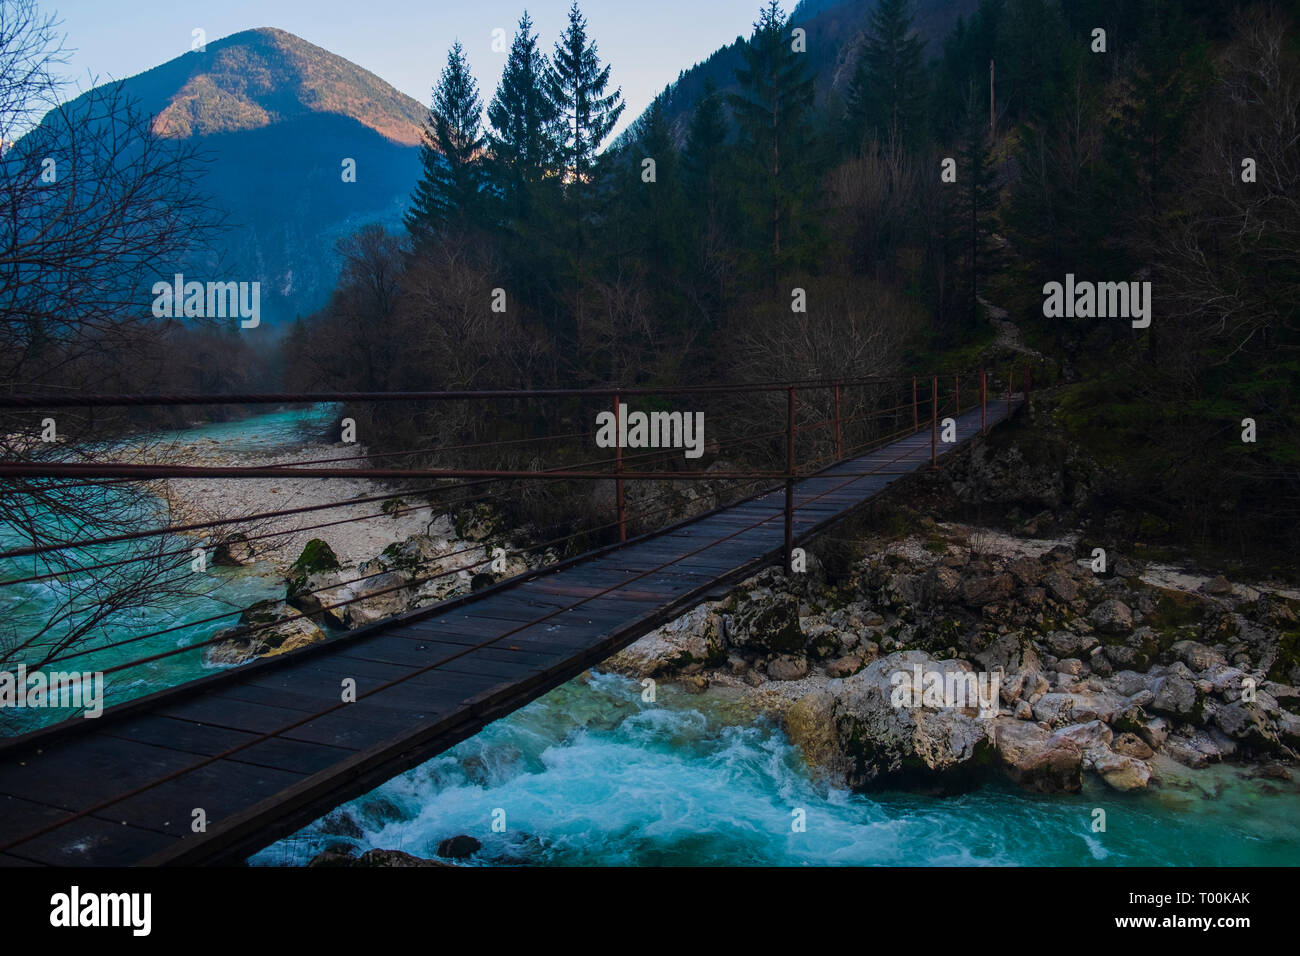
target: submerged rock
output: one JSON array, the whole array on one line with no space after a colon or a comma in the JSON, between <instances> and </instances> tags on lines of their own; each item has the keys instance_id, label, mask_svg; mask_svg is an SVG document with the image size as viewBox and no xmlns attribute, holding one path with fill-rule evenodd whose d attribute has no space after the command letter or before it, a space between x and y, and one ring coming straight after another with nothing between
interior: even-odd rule
<instances>
[{"instance_id":1,"label":"submerged rock","mask_svg":"<svg viewBox=\"0 0 1300 956\"><path fill-rule=\"evenodd\" d=\"M442 840L439 844L437 850L438 856L446 858L457 859L467 858L478 852L482 847L482 843L474 837L462 834Z\"/></svg>"},{"instance_id":2,"label":"submerged rock","mask_svg":"<svg viewBox=\"0 0 1300 956\"><path fill-rule=\"evenodd\" d=\"M357 857L353 856L351 850L344 848L329 848L312 858L307 865L311 867L363 867L386 868L446 867L453 865L442 861L421 858L399 850L383 849L371 849Z\"/></svg>"}]
</instances>

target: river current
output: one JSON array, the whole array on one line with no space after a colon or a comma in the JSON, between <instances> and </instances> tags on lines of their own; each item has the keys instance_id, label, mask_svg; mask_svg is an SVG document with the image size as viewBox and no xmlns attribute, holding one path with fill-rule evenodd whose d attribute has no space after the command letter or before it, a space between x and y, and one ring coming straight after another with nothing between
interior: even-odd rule
<instances>
[{"instance_id":1,"label":"river current","mask_svg":"<svg viewBox=\"0 0 1300 956\"><path fill-rule=\"evenodd\" d=\"M396 849L432 858L441 840L466 833L483 844L469 865L1154 865L1199 866L1300 864L1300 788L1223 765L1189 775L1183 784L1123 795L1090 778L1081 794L1044 796L994 784L952 797L885 791L857 795L812 777L777 724L748 716L728 690L692 695L662 686L654 703L643 702L639 683L599 671L569 682L456 746L254 855L252 865L302 865L326 847ZM210 593L117 615L103 627L101 643L112 643L166 627L182 627L155 638L87 654L62 666L84 670L102 669L142 655L191 645L234 623L232 618L205 624L189 623L283 593L283 585L268 569L213 569ZM284 451L304 442L325 417L318 411L279 411L238 422L196 427L169 437L184 443L211 440L233 450ZM197 649L111 675L109 704L208 673ZM0 618L10 639L43 622L67 586L56 580L0 589ZM0 581L32 574L31 558L0 562ZM40 723L40 711L15 724L11 713L3 731L10 734ZM20 546L21 535L0 526L0 549ZM107 545L92 554L97 561L112 560ZM1097 828L1097 809L1105 812L1104 830Z\"/></svg>"}]
</instances>

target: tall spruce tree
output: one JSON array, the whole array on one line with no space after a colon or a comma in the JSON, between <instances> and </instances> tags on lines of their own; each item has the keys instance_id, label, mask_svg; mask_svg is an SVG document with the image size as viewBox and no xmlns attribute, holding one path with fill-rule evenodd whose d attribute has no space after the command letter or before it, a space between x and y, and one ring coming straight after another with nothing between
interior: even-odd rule
<instances>
[{"instance_id":1,"label":"tall spruce tree","mask_svg":"<svg viewBox=\"0 0 1300 956\"><path fill-rule=\"evenodd\" d=\"M679 157L667 117L667 92L657 95L633 130L640 149L632 152L634 183L630 206L636 216L632 225L639 247L639 257L654 280L653 294L657 301L665 302L679 272L685 244ZM644 159L654 159L654 177L650 181Z\"/></svg>"},{"instance_id":2,"label":"tall spruce tree","mask_svg":"<svg viewBox=\"0 0 1300 956\"><path fill-rule=\"evenodd\" d=\"M414 190L411 208L403 219L415 240L425 240L449 228L466 226L474 222L481 210L482 160L483 135L481 126L482 106L476 82L471 74L461 45L458 40L453 45L433 96L423 135L421 153L422 175Z\"/></svg>"},{"instance_id":3,"label":"tall spruce tree","mask_svg":"<svg viewBox=\"0 0 1300 956\"><path fill-rule=\"evenodd\" d=\"M487 133L490 157L488 168L494 191L503 204L506 218L513 221L527 220L531 213L531 190L559 161L555 132L558 110L548 95L547 82L549 67L546 56L539 48L531 20L526 11L520 20L499 85L487 110L490 127Z\"/></svg>"},{"instance_id":4,"label":"tall spruce tree","mask_svg":"<svg viewBox=\"0 0 1300 956\"><path fill-rule=\"evenodd\" d=\"M588 182L600 147L625 109L620 88L607 95L611 66L600 66L596 45L588 40L586 22L575 0L569 12L569 25L556 45L548 77L549 96L559 113L562 125L560 153L571 181L580 185Z\"/></svg>"},{"instance_id":5,"label":"tall spruce tree","mask_svg":"<svg viewBox=\"0 0 1300 956\"><path fill-rule=\"evenodd\" d=\"M734 168L727 142L729 131L724 103L712 78L707 78L701 98L697 102L690 121L681 160L686 219L692 232L692 276L694 281L695 327L707 337L725 301L724 284L728 271L731 230L727 228L732 219L734 189L728 180L728 175Z\"/></svg>"},{"instance_id":6,"label":"tall spruce tree","mask_svg":"<svg viewBox=\"0 0 1300 956\"><path fill-rule=\"evenodd\" d=\"M727 125L722 102L712 77L706 79L703 92L694 109L688 129L682 161L685 180L690 190L710 208L715 202L718 188L717 175L722 159L721 152L727 136Z\"/></svg>"},{"instance_id":7,"label":"tall spruce tree","mask_svg":"<svg viewBox=\"0 0 1300 956\"><path fill-rule=\"evenodd\" d=\"M807 71L806 54L795 51L788 21L777 0L772 0L761 12L750 39L740 48L745 65L735 71L742 92L728 97L733 113L763 173L754 184L761 218L765 220L764 231L770 239L769 251L772 265L782 262L782 243L796 227L792 217L808 184L805 174L807 128L814 97L814 76Z\"/></svg>"},{"instance_id":8,"label":"tall spruce tree","mask_svg":"<svg viewBox=\"0 0 1300 956\"><path fill-rule=\"evenodd\" d=\"M958 182L961 188L959 204L961 219L960 227L966 249L965 277L967 284L967 296L965 312L966 323L958 328L969 333L978 319L979 299L985 276L993 271L989 246L997 197L994 188L988 129L983 102L977 82L971 81L968 88L964 132L960 150L961 161Z\"/></svg>"},{"instance_id":9,"label":"tall spruce tree","mask_svg":"<svg viewBox=\"0 0 1300 956\"><path fill-rule=\"evenodd\" d=\"M587 24L575 0L570 10L568 27L556 43L547 80L548 94L558 113L557 140L563 175L567 183L566 192L571 233L563 243L571 259L573 288L571 321L561 325L561 336L576 336L584 324L584 292L588 239L584 222L599 149L625 109L620 89L607 93L611 66L601 66L595 45L587 37Z\"/></svg>"},{"instance_id":10,"label":"tall spruce tree","mask_svg":"<svg viewBox=\"0 0 1300 956\"><path fill-rule=\"evenodd\" d=\"M923 43L914 31L910 0L881 0L871 17L860 56L847 92L845 117L849 133L849 142L856 147L873 137L881 143L893 139L908 145L914 144L920 133L924 87L922 63Z\"/></svg>"}]
</instances>

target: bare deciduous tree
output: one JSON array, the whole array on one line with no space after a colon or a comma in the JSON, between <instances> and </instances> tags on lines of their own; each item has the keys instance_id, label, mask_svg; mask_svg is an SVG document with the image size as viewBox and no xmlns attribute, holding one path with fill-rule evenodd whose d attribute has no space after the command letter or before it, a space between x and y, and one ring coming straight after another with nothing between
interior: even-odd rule
<instances>
[{"instance_id":1,"label":"bare deciduous tree","mask_svg":"<svg viewBox=\"0 0 1300 956\"><path fill-rule=\"evenodd\" d=\"M158 136L118 83L97 87L69 101L58 69L64 58L56 20L41 13L33 0L0 0L0 387L9 392L144 391L167 369L157 368L170 323L150 314L152 282L171 276L180 257L219 224L196 183L201 160L191 145ZM58 543L133 532L153 522L168 524L167 507L143 488L126 482L0 481L0 536L3 550L38 549L21 559L0 560L0 581L42 579L0 590L6 628L0 634L0 664L22 660L34 667L102 633L106 623L196 592L204 582L189 573L189 557L177 557L178 538L146 538L105 548L42 550ZM9 412L0 417L0 456L7 462L65 461L129 455L137 460L160 460L167 448L113 439L113 416L63 408L57 414ZM45 416L60 440L41 441Z\"/></svg>"}]
</instances>

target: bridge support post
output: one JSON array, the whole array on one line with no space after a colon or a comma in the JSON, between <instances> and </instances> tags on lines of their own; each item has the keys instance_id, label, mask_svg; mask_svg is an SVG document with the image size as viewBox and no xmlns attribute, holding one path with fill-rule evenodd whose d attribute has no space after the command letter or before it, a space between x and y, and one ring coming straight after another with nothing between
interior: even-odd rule
<instances>
[{"instance_id":1,"label":"bridge support post","mask_svg":"<svg viewBox=\"0 0 1300 956\"><path fill-rule=\"evenodd\" d=\"M986 399L987 377L986 369L980 368L980 393L981 415L981 434L987 436L987 403Z\"/></svg>"},{"instance_id":2,"label":"bridge support post","mask_svg":"<svg viewBox=\"0 0 1300 956\"><path fill-rule=\"evenodd\" d=\"M1024 380L1023 391L1025 404L1028 405L1031 385L1031 367L1027 364L1024 371Z\"/></svg>"},{"instance_id":3,"label":"bridge support post","mask_svg":"<svg viewBox=\"0 0 1300 956\"><path fill-rule=\"evenodd\" d=\"M1007 409L1008 415L1011 413L1014 388L1014 366L1012 366L1009 372L1007 404Z\"/></svg>"},{"instance_id":4,"label":"bridge support post","mask_svg":"<svg viewBox=\"0 0 1300 956\"><path fill-rule=\"evenodd\" d=\"M624 487L622 475L623 470L622 451L621 443L616 441L615 445L616 453L616 500L618 516L619 539L621 543L626 541L626 513ZM620 402L621 396L616 392L614 396L615 434L621 434L621 411Z\"/></svg>"},{"instance_id":5,"label":"bridge support post","mask_svg":"<svg viewBox=\"0 0 1300 956\"><path fill-rule=\"evenodd\" d=\"M932 376L932 431L931 454L931 470L937 469L937 438L938 408L937 399L938 393L937 389L938 375Z\"/></svg>"},{"instance_id":6,"label":"bridge support post","mask_svg":"<svg viewBox=\"0 0 1300 956\"><path fill-rule=\"evenodd\" d=\"M835 429L835 437L836 461L842 460L841 410L840 395L840 387L837 382L834 388L834 407Z\"/></svg>"},{"instance_id":7,"label":"bridge support post","mask_svg":"<svg viewBox=\"0 0 1300 956\"><path fill-rule=\"evenodd\" d=\"M793 528L795 457L795 407L796 395L794 386L789 386L788 391L787 428L787 474L785 492L784 525L784 570L787 575L791 574L793 553Z\"/></svg>"},{"instance_id":8,"label":"bridge support post","mask_svg":"<svg viewBox=\"0 0 1300 956\"><path fill-rule=\"evenodd\" d=\"M916 376L913 376L912 386L913 422L913 426L914 432L919 430L918 408L917 399L917 385Z\"/></svg>"}]
</instances>

